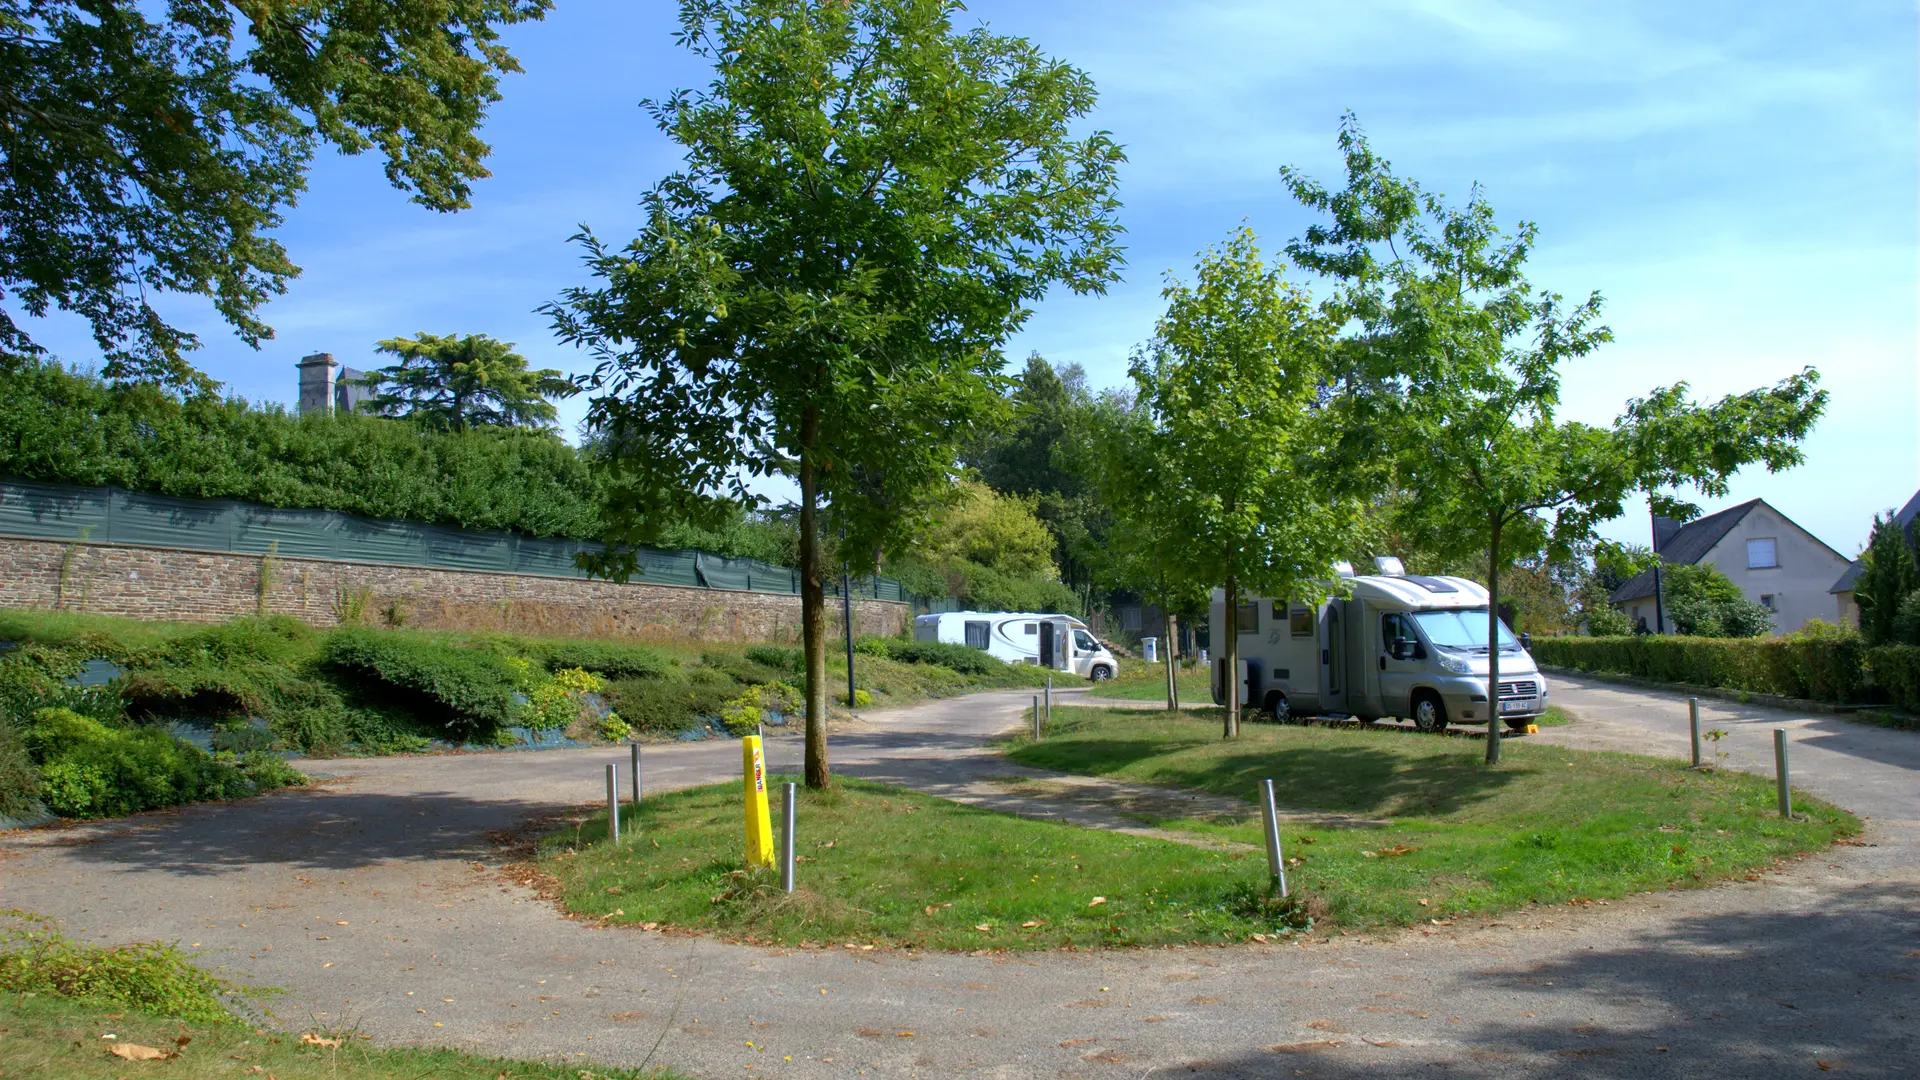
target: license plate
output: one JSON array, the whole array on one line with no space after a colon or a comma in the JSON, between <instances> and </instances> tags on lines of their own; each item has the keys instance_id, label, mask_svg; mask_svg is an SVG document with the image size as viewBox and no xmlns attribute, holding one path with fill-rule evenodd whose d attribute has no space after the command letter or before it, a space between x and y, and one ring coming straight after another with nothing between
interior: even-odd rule
<instances>
[{"instance_id":1,"label":"license plate","mask_svg":"<svg viewBox=\"0 0 1920 1080\"><path fill-rule=\"evenodd\" d=\"M1534 698L1501 701L1498 709L1502 714L1517 713L1529 713L1537 711L1537 704Z\"/></svg>"}]
</instances>

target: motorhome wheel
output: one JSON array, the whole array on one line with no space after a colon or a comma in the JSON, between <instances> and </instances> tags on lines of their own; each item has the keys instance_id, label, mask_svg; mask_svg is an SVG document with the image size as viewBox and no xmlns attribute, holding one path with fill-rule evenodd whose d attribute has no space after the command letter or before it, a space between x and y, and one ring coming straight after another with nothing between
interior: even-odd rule
<instances>
[{"instance_id":1,"label":"motorhome wheel","mask_svg":"<svg viewBox=\"0 0 1920 1080\"><path fill-rule=\"evenodd\" d=\"M1112 669L1105 665L1095 665L1091 670L1090 675L1091 681L1095 683L1101 683L1110 680L1113 674Z\"/></svg>"},{"instance_id":2,"label":"motorhome wheel","mask_svg":"<svg viewBox=\"0 0 1920 1080\"><path fill-rule=\"evenodd\" d=\"M1266 711L1270 712L1275 722L1279 724L1290 724L1294 719L1290 703L1284 694L1277 692L1268 694L1265 704Z\"/></svg>"},{"instance_id":3,"label":"motorhome wheel","mask_svg":"<svg viewBox=\"0 0 1920 1080\"><path fill-rule=\"evenodd\" d=\"M1436 733L1445 731L1449 722L1446 713L1445 706L1438 696L1429 691L1419 695L1413 703L1413 722L1416 730L1425 733Z\"/></svg>"}]
</instances>

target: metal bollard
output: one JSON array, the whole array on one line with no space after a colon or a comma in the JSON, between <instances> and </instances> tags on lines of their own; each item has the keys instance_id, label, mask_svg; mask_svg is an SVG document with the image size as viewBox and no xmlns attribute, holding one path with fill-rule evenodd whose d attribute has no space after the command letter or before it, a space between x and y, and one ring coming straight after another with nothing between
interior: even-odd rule
<instances>
[{"instance_id":1,"label":"metal bollard","mask_svg":"<svg viewBox=\"0 0 1920 1080\"><path fill-rule=\"evenodd\" d=\"M1051 707L1052 677L1048 676L1046 682L1044 702L1045 702L1045 713L1047 724L1050 725L1051 717Z\"/></svg>"},{"instance_id":2,"label":"metal bollard","mask_svg":"<svg viewBox=\"0 0 1920 1080\"><path fill-rule=\"evenodd\" d=\"M631 775L632 803L637 809L641 802L642 794L641 750L639 743L633 743L631 747Z\"/></svg>"},{"instance_id":3,"label":"metal bollard","mask_svg":"<svg viewBox=\"0 0 1920 1080\"><path fill-rule=\"evenodd\" d=\"M1777 795L1780 815L1784 818L1792 819L1792 808L1789 777L1789 762L1785 729L1775 728L1774 733L1774 742L1777 782Z\"/></svg>"},{"instance_id":4,"label":"metal bollard","mask_svg":"<svg viewBox=\"0 0 1920 1080\"><path fill-rule=\"evenodd\" d=\"M1032 727L1034 741L1041 741L1043 736L1042 728L1041 700L1039 695L1034 695L1033 700Z\"/></svg>"},{"instance_id":5,"label":"metal bollard","mask_svg":"<svg viewBox=\"0 0 1920 1080\"><path fill-rule=\"evenodd\" d=\"M783 820L783 833L781 841L781 884L784 892L791 893L795 890L795 834L797 805L797 787L795 783L784 783Z\"/></svg>"},{"instance_id":6,"label":"metal bollard","mask_svg":"<svg viewBox=\"0 0 1920 1080\"><path fill-rule=\"evenodd\" d=\"M611 843L618 844L620 838L619 803L619 794L616 763L607 763L606 768L606 787L609 816L608 837Z\"/></svg>"},{"instance_id":7,"label":"metal bollard","mask_svg":"<svg viewBox=\"0 0 1920 1080\"><path fill-rule=\"evenodd\" d=\"M1271 779L1264 779L1261 786L1261 800L1267 850L1270 866L1270 879L1272 887L1283 898L1288 895L1284 861L1279 832L1273 782Z\"/></svg>"},{"instance_id":8,"label":"metal bollard","mask_svg":"<svg viewBox=\"0 0 1920 1080\"><path fill-rule=\"evenodd\" d=\"M1698 697L1689 698L1689 707L1692 767L1698 769L1702 764L1701 737L1699 718L1699 706Z\"/></svg>"}]
</instances>

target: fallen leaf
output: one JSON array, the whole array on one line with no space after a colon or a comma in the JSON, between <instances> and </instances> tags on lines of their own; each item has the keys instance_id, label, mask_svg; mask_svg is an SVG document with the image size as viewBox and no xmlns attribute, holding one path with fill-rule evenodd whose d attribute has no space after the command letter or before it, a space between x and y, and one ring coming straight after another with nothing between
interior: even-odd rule
<instances>
[{"instance_id":1,"label":"fallen leaf","mask_svg":"<svg viewBox=\"0 0 1920 1080\"><path fill-rule=\"evenodd\" d=\"M1084 1045L1094 1044L1099 1040L1095 1038L1075 1038L1062 1041L1058 1045L1063 1048L1072 1048Z\"/></svg>"},{"instance_id":2,"label":"fallen leaf","mask_svg":"<svg viewBox=\"0 0 1920 1080\"><path fill-rule=\"evenodd\" d=\"M350 924L346 921L336 921L335 925L340 926L347 926Z\"/></svg>"},{"instance_id":3,"label":"fallen leaf","mask_svg":"<svg viewBox=\"0 0 1920 1080\"><path fill-rule=\"evenodd\" d=\"M151 1060L165 1060L175 1055L171 1052L140 1044L116 1042L108 1047L108 1052L112 1055L128 1060L140 1061Z\"/></svg>"},{"instance_id":4,"label":"fallen leaf","mask_svg":"<svg viewBox=\"0 0 1920 1080\"><path fill-rule=\"evenodd\" d=\"M337 1047L341 1045L341 1040L322 1037L311 1031L303 1034L299 1040L301 1044L322 1047Z\"/></svg>"},{"instance_id":5,"label":"fallen leaf","mask_svg":"<svg viewBox=\"0 0 1920 1080\"><path fill-rule=\"evenodd\" d=\"M901 1031L896 1033L896 1037L904 1038L911 1037L915 1037L915 1033L911 1031Z\"/></svg>"},{"instance_id":6,"label":"fallen leaf","mask_svg":"<svg viewBox=\"0 0 1920 1080\"><path fill-rule=\"evenodd\" d=\"M1429 906L1430 904L1429 900L1425 898L1419 898L1416 903L1421 906Z\"/></svg>"},{"instance_id":7,"label":"fallen leaf","mask_svg":"<svg viewBox=\"0 0 1920 1080\"><path fill-rule=\"evenodd\" d=\"M1107 899L1102 896L1096 896L1089 903L1088 907L1103 905L1107 903Z\"/></svg>"},{"instance_id":8,"label":"fallen leaf","mask_svg":"<svg viewBox=\"0 0 1920 1080\"><path fill-rule=\"evenodd\" d=\"M984 923L982 924L977 924L974 928L975 930L986 932L991 930L991 925Z\"/></svg>"},{"instance_id":9,"label":"fallen leaf","mask_svg":"<svg viewBox=\"0 0 1920 1080\"><path fill-rule=\"evenodd\" d=\"M1344 1044L1338 1040L1314 1040L1285 1044L1273 1045L1265 1047L1266 1051L1280 1053L1301 1053L1322 1051L1332 1049Z\"/></svg>"},{"instance_id":10,"label":"fallen leaf","mask_svg":"<svg viewBox=\"0 0 1920 1080\"><path fill-rule=\"evenodd\" d=\"M1038 927L1044 924L1044 920L1029 920L1021 924L1022 928L1033 928Z\"/></svg>"}]
</instances>

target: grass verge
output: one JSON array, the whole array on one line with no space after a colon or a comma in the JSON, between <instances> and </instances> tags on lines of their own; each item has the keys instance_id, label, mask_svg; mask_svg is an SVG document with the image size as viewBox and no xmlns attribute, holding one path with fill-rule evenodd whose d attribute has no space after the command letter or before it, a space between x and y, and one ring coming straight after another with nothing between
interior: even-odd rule
<instances>
[{"instance_id":1,"label":"grass verge","mask_svg":"<svg viewBox=\"0 0 1920 1080\"><path fill-rule=\"evenodd\" d=\"M1677 762L1564 748L1517 738L1507 744L1503 766L1486 768L1480 740L1424 736L1398 729L1250 724L1236 742L1222 742L1213 717L1088 708L1062 713L1044 743L1016 742L1008 754L1023 765L1234 796L1248 801L1245 817L1157 821L1163 827L1246 844L1263 843L1253 797L1260 779L1272 778L1282 807L1381 821L1375 827L1282 829L1294 887L1318 899L1334 924L1360 927L1406 925L1538 904L1557 904L1752 876L1780 861L1859 833L1856 817L1804 794L1795 795L1796 820L1778 818L1771 780L1731 771L1694 772Z\"/></svg>"},{"instance_id":2,"label":"grass verge","mask_svg":"<svg viewBox=\"0 0 1920 1080\"><path fill-rule=\"evenodd\" d=\"M1126 661L1118 678L1093 686L1086 696L1116 700L1165 702L1165 671L1163 666L1134 661ZM1210 678L1205 668L1180 670L1175 677L1182 705L1203 705L1211 702Z\"/></svg>"},{"instance_id":3,"label":"grass verge","mask_svg":"<svg viewBox=\"0 0 1920 1080\"><path fill-rule=\"evenodd\" d=\"M559 897L570 911L618 924L714 932L736 940L807 947L898 946L961 950L1015 950L1237 941L1304 923L1302 912L1267 899L1264 863L1251 852L1222 852L1161 840L1014 817L885 786L842 778L828 792L801 791L797 838L797 891L785 895L771 872L744 867L741 785L729 782L651 798L625 822L621 846L606 844L604 813L542 840L534 867L555 879Z\"/></svg>"},{"instance_id":4,"label":"grass verge","mask_svg":"<svg viewBox=\"0 0 1920 1080\"><path fill-rule=\"evenodd\" d=\"M662 1071L607 1070L597 1066L504 1060L444 1049L379 1048L353 1031L276 1032L253 1027L229 1007L242 999L268 996L257 988L239 987L197 967L176 947L162 943L98 946L65 938L46 920L20 912L5 912L0 934L0 1075L10 1080L112 1080L151 1069L171 1076L214 1077L272 1076L289 1080L418 1080L426 1076L483 1080L637 1080L641 1077L670 1080L678 1075Z\"/></svg>"}]
</instances>

